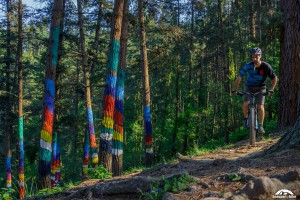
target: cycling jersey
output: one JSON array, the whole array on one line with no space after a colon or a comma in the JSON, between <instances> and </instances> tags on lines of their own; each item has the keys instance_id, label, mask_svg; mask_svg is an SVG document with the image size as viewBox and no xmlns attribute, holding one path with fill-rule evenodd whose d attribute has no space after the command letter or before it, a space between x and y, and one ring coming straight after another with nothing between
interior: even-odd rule
<instances>
[{"instance_id":1,"label":"cycling jersey","mask_svg":"<svg viewBox=\"0 0 300 200\"><path fill-rule=\"evenodd\" d=\"M243 78L248 72L248 76L246 81L246 85L251 86L263 86L265 85L265 81L267 77L267 76L272 79L273 79L277 76L276 75L274 71L270 65L266 62L262 61L260 67L255 69L254 64L253 62L250 62L245 65L239 73L239 77Z\"/></svg>"}]
</instances>

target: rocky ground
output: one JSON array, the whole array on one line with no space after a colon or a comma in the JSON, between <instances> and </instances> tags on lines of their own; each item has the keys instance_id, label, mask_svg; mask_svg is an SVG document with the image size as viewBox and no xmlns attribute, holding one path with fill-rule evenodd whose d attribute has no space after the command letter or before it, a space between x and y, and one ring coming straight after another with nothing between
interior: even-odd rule
<instances>
[{"instance_id":1,"label":"rocky ground","mask_svg":"<svg viewBox=\"0 0 300 200\"><path fill-rule=\"evenodd\" d=\"M137 192L137 188L146 193L150 191L150 185L154 182L158 183L162 182L162 178L167 179L178 177L185 172L194 177L195 181L191 187L187 190L175 193L166 193L162 198L166 200L170 200L177 199L181 200L196 199L231 199L235 200L244 199L277 199L275 198L285 199L291 198L300 199L300 150L290 149L281 150L270 154L263 154L267 149L278 141L282 134L277 133L271 135L270 139L259 139L255 146L250 147L247 140L239 142L233 147L216 151L199 156L193 157L189 157L178 155L179 159L174 162L161 165L151 169L140 172L136 172L122 177L117 177L107 180L89 180L82 183L73 189L49 196L41 196L33 199L135 199L141 199L141 192ZM283 193L275 196L277 192L284 189L290 191L294 194L286 194L285 198Z\"/></svg>"}]
</instances>

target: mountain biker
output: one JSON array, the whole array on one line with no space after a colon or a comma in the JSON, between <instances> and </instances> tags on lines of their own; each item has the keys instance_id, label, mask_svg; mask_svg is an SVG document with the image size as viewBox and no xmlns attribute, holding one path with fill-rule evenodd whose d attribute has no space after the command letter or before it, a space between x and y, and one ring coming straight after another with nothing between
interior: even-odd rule
<instances>
[{"instance_id":1,"label":"mountain biker","mask_svg":"<svg viewBox=\"0 0 300 200\"><path fill-rule=\"evenodd\" d=\"M250 93L255 93L259 91L266 93L266 87L265 83L267 76L272 80L270 89L269 89L267 94L272 95L278 79L277 76L272 68L268 63L261 60L262 52L260 48L256 47L250 50L250 54L252 61L248 63L243 67L235 81L232 93L237 94L237 90L240 83L243 77L248 73L248 76L246 81L246 85L244 91ZM263 126L264 119L265 115L264 105L265 99L265 95L259 94L255 98L257 104L258 114L258 123L259 121L258 133L262 134L265 133ZM250 100L250 96L244 93L243 113L244 117L243 124L245 128L247 128L248 112L248 105Z\"/></svg>"}]
</instances>

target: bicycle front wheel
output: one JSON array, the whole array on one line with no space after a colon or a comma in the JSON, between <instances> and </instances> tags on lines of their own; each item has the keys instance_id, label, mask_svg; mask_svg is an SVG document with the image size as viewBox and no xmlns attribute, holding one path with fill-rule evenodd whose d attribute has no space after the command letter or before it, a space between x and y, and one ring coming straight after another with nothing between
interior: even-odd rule
<instances>
[{"instance_id":1,"label":"bicycle front wheel","mask_svg":"<svg viewBox=\"0 0 300 200\"><path fill-rule=\"evenodd\" d=\"M254 107L250 107L249 118L248 117L249 121L250 134L249 137L250 145L255 145L256 139L256 125L255 127L256 122L255 115L255 111Z\"/></svg>"}]
</instances>

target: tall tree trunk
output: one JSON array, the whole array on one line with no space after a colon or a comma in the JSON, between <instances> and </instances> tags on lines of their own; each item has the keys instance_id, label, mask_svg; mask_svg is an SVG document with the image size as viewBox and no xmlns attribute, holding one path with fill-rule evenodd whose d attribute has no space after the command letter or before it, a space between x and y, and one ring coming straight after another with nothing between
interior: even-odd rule
<instances>
[{"instance_id":1,"label":"tall tree trunk","mask_svg":"<svg viewBox=\"0 0 300 200\"><path fill-rule=\"evenodd\" d=\"M150 86L149 82L148 61L147 53L146 38L145 21L143 7L143 0L138 0L139 25L140 39L140 47L141 61L143 73L143 92L144 100L143 98L144 112L144 120L145 142L145 160L146 166L151 166L153 162L153 144L152 131L151 112L150 108L151 104L150 97Z\"/></svg>"},{"instance_id":2,"label":"tall tree trunk","mask_svg":"<svg viewBox=\"0 0 300 200\"><path fill-rule=\"evenodd\" d=\"M260 43L261 41L261 27L262 29L261 23L262 19L261 18L262 2L262 0L257 0L258 7L257 12L257 26L258 24L257 28L257 32L256 30L257 37Z\"/></svg>"},{"instance_id":3,"label":"tall tree trunk","mask_svg":"<svg viewBox=\"0 0 300 200\"><path fill-rule=\"evenodd\" d=\"M17 48L18 55L18 66L19 92L18 96L19 102L18 100L19 106L19 195L20 199L23 199L25 195L24 178L24 150L23 129L23 59L22 55L23 41L23 34L22 25L23 21L22 19L23 15L22 11L23 9L22 0L19 0L18 5L18 50Z\"/></svg>"},{"instance_id":4,"label":"tall tree trunk","mask_svg":"<svg viewBox=\"0 0 300 200\"><path fill-rule=\"evenodd\" d=\"M176 73L175 84L175 91L174 108L175 112L174 127L172 133L172 155L175 155L176 151L178 150L176 144L177 135L178 127L179 107L180 107L179 91L180 73L179 75L180 71L179 67L180 59L179 48L179 44L176 44L174 49L176 53L176 56L174 60L174 68L176 65L175 75ZM180 2L181 1L177 0L177 26L181 25L180 24Z\"/></svg>"},{"instance_id":5,"label":"tall tree trunk","mask_svg":"<svg viewBox=\"0 0 300 200\"><path fill-rule=\"evenodd\" d=\"M55 96L56 102L55 111L54 109L56 125L53 138L52 152L52 156L51 177L51 187L58 187L61 185L60 178L60 146L59 142L60 134L62 133L60 123L61 104L60 101L61 97L60 96L61 92L62 70L63 66L62 65L62 51L63 47L62 43L63 37L63 30L64 26L63 19L60 24L60 28L58 54L56 70L56 79L55 84L56 92ZM63 0L63 10L62 17L64 20L65 12L65 4L66 0Z\"/></svg>"},{"instance_id":6,"label":"tall tree trunk","mask_svg":"<svg viewBox=\"0 0 300 200\"><path fill-rule=\"evenodd\" d=\"M186 153L188 147L189 129L190 115L190 111L193 110L194 105L193 104L193 93L192 89L193 79L192 81L193 75L193 67L194 63L193 60L194 42L193 38L194 30L194 4L195 4L194 0L192 0L191 5L191 27L190 34L189 61L189 73L188 78L189 76L188 83L188 93L187 104L188 106L186 119L185 124L185 128L183 146L183 152Z\"/></svg>"},{"instance_id":7,"label":"tall tree trunk","mask_svg":"<svg viewBox=\"0 0 300 200\"><path fill-rule=\"evenodd\" d=\"M87 56L85 44L85 37L83 27L83 20L82 7L81 0L77 0L78 12L79 27L80 35L80 42L81 50L82 64L84 71L85 92L86 104L86 114L88 125L89 138L90 146L92 150L92 162L94 165L98 164L98 156L96 140L94 128L93 116L92 105L91 93L90 80L90 70L87 61ZM84 180L88 178L86 172L87 172L89 157L89 148L84 148L84 153L83 166L82 177ZM85 144L87 143L86 141Z\"/></svg>"},{"instance_id":8,"label":"tall tree trunk","mask_svg":"<svg viewBox=\"0 0 300 200\"><path fill-rule=\"evenodd\" d=\"M105 93L104 102L104 112L103 116L102 123L100 138L100 143L99 160L102 165L110 172L112 172L112 143L114 123L113 116L114 114L116 90L116 84L118 69L119 57L120 45L120 41L122 25L123 11L124 0L116 0L114 7L114 14L112 27L111 32L111 36L109 58L107 68L106 85L104 93Z\"/></svg>"},{"instance_id":9,"label":"tall tree trunk","mask_svg":"<svg viewBox=\"0 0 300 200\"><path fill-rule=\"evenodd\" d=\"M94 71L96 64L96 58L95 58L98 52L99 40L100 31L101 25L102 15L102 11L103 1L101 0L98 3L98 14L96 28L95 32L95 36L93 45L93 49L90 50L88 54L91 59L87 60L89 61L89 64L87 65L91 66L90 71L91 69L91 77L95 76L94 75ZM90 89L91 87L91 97L93 97L93 88L91 84Z\"/></svg>"},{"instance_id":10,"label":"tall tree trunk","mask_svg":"<svg viewBox=\"0 0 300 200\"><path fill-rule=\"evenodd\" d=\"M124 0L123 18L122 23L122 29L120 41L121 45L120 50L120 57L118 73L117 80L116 94L116 98L114 114L114 131L113 136L112 157L112 168L113 176L118 176L122 175L123 169L123 158L124 124L124 90L125 72L126 60L127 46L128 24L128 22L129 0Z\"/></svg>"},{"instance_id":11,"label":"tall tree trunk","mask_svg":"<svg viewBox=\"0 0 300 200\"><path fill-rule=\"evenodd\" d=\"M56 68L57 64L58 54L59 38L61 25L63 18L63 0L55 0L52 12L52 17L51 22L49 42L48 46L47 59L47 64L45 82L45 87L44 110L44 120L42 129L41 134L40 144L39 175L39 188L50 188L51 186L50 176L51 168L52 139L53 125L54 120L55 90Z\"/></svg>"},{"instance_id":12,"label":"tall tree trunk","mask_svg":"<svg viewBox=\"0 0 300 200\"><path fill-rule=\"evenodd\" d=\"M251 38L255 38L256 35L255 30L255 24L254 9L254 4L253 0L250 0L249 5L250 3L249 7L249 11L250 27L250 35L253 37Z\"/></svg>"},{"instance_id":13,"label":"tall tree trunk","mask_svg":"<svg viewBox=\"0 0 300 200\"><path fill-rule=\"evenodd\" d=\"M230 64L226 65L225 58L226 53L225 44L224 31L223 12L222 0L218 0L218 8L219 22L220 32L221 40L220 38L221 50L221 67L223 67L223 76L224 80L223 81L224 85L226 102L228 102L227 98L228 98L230 84L229 79L229 65ZM227 103L225 103L224 108L224 129L223 129L225 132L225 142L228 143L229 143L229 104Z\"/></svg>"},{"instance_id":14,"label":"tall tree trunk","mask_svg":"<svg viewBox=\"0 0 300 200\"><path fill-rule=\"evenodd\" d=\"M280 74L281 80L279 84L279 111L279 121L278 123L280 128L293 125L296 121L300 114L300 64L299 66L300 60L300 28L300 0L281 0L281 6L284 16L282 41L281 50Z\"/></svg>"},{"instance_id":15,"label":"tall tree trunk","mask_svg":"<svg viewBox=\"0 0 300 200\"><path fill-rule=\"evenodd\" d=\"M10 91L11 89L10 80L11 60L11 24L12 12L11 0L7 0L6 2L7 10L7 22L6 53L6 61L5 59L6 66L5 71L6 77L6 100L5 117L6 115L5 122L6 146L7 150L6 171L6 177L7 187L9 191L9 193L12 185L12 183L11 164L12 150L11 146L12 134L12 126L11 105Z\"/></svg>"},{"instance_id":16,"label":"tall tree trunk","mask_svg":"<svg viewBox=\"0 0 300 200\"><path fill-rule=\"evenodd\" d=\"M79 80L80 68L78 62L76 65L76 80L75 99L74 103L75 109L75 113L76 119L74 129L73 149L73 162L76 163L77 161L77 140L78 134L79 116L79 111L78 107L79 103ZM77 174L77 169L75 168L73 168L74 172L73 170L74 175Z\"/></svg>"}]
</instances>

